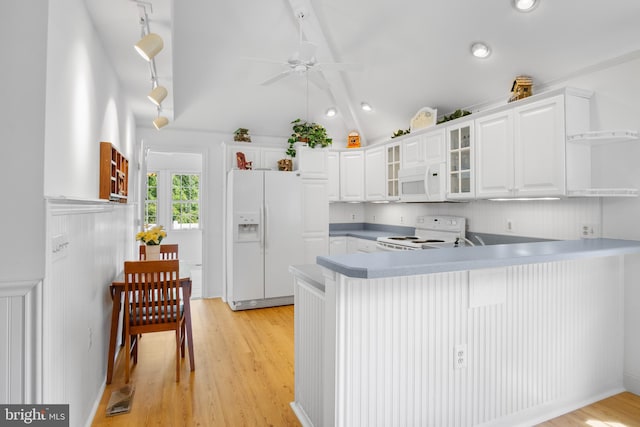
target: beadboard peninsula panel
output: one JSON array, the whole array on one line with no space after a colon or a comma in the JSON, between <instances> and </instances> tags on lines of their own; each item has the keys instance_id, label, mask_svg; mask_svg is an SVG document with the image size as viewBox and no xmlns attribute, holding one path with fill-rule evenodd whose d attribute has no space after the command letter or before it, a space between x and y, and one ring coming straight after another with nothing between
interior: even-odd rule
<instances>
[{"instance_id":1,"label":"beadboard peninsula panel","mask_svg":"<svg viewBox=\"0 0 640 427\"><path fill-rule=\"evenodd\" d=\"M340 277L336 282L335 342L340 342L336 355L335 426L503 426L528 425L621 390L623 386L623 257L609 257L506 267L507 288L504 303L470 304L470 275L467 271L368 280ZM456 368L455 349L461 345L466 347L465 366Z\"/></svg>"}]
</instances>

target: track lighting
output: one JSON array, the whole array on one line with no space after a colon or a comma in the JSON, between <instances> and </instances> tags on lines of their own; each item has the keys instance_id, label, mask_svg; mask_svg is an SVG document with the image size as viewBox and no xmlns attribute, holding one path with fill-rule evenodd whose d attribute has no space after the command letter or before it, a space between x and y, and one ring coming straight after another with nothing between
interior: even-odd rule
<instances>
[{"instance_id":1,"label":"track lighting","mask_svg":"<svg viewBox=\"0 0 640 427\"><path fill-rule=\"evenodd\" d=\"M158 85L148 94L148 99L152 102L158 107L161 103L166 97L168 93L166 88Z\"/></svg>"},{"instance_id":2,"label":"track lighting","mask_svg":"<svg viewBox=\"0 0 640 427\"><path fill-rule=\"evenodd\" d=\"M153 120L153 124L156 129L159 130L168 124L169 122L168 118L164 116L159 116L159 114L157 118Z\"/></svg>"},{"instance_id":3,"label":"track lighting","mask_svg":"<svg viewBox=\"0 0 640 427\"><path fill-rule=\"evenodd\" d=\"M136 50L145 60L150 61L162 50L163 46L163 42L162 38L158 35L154 33L148 33L137 42L134 47Z\"/></svg>"}]
</instances>

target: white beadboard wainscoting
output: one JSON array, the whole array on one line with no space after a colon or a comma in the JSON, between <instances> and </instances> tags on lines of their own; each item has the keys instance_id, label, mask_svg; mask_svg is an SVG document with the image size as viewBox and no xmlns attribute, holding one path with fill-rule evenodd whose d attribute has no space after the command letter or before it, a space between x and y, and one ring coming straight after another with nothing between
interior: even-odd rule
<instances>
[{"instance_id":1,"label":"white beadboard wainscoting","mask_svg":"<svg viewBox=\"0 0 640 427\"><path fill-rule=\"evenodd\" d=\"M70 403L70 417L73 425L90 425L105 386L108 346L112 306L109 291L110 282L122 271L124 259L133 259L134 238L133 230L134 206L130 204L114 204L99 202L72 202L61 200L49 200L47 204L47 266L43 289L43 403Z\"/></svg>"},{"instance_id":2,"label":"white beadboard wainscoting","mask_svg":"<svg viewBox=\"0 0 640 427\"><path fill-rule=\"evenodd\" d=\"M42 335L40 309L42 303L41 294L42 289L41 282L6 282L0 283L0 403L17 404L39 401L41 394L40 381L41 339Z\"/></svg>"},{"instance_id":3,"label":"white beadboard wainscoting","mask_svg":"<svg viewBox=\"0 0 640 427\"><path fill-rule=\"evenodd\" d=\"M415 227L416 218L421 215L453 215L466 217L469 231L497 234L505 234L554 239L576 239L581 237L581 225L589 225L594 227L595 237L600 237L602 230L602 201L598 198L569 199L540 201L478 201L458 203L366 203L362 204L344 203L331 203L330 208L330 222L335 223L360 222L394 225L401 225ZM507 232L506 225L507 220L511 221L514 230Z\"/></svg>"},{"instance_id":4,"label":"white beadboard wainscoting","mask_svg":"<svg viewBox=\"0 0 640 427\"><path fill-rule=\"evenodd\" d=\"M324 359L323 354L323 349L325 314L325 295L316 288L297 276L295 282L295 303L294 307L295 313L295 341L296 349L305 348L302 352L295 351L295 400L292 404L292 408L304 426L323 426L323 373L322 364Z\"/></svg>"},{"instance_id":5,"label":"white beadboard wainscoting","mask_svg":"<svg viewBox=\"0 0 640 427\"><path fill-rule=\"evenodd\" d=\"M315 331L306 317L297 321L298 333L325 337L320 351L313 337L305 339L308 349L296 347L296 405L308 418L308 425L321 426L507 426L529 426L623 390L624 312L624 257L607 257L506 267L487 271L479 270L377 279L356 279L326 271L325 313L324 331ZM297 314L309 309L308 316L319 316L317 305L324 302L298 285ZM317 415L317 397L308 395L324 388L323 416ZM456 347L465 346L464 367L455 368ZM307 382L322 381L318 384L299 384L298 375L306 375ZM320 353L334 360L317 361Z\"/></svg>"}]
</instances>

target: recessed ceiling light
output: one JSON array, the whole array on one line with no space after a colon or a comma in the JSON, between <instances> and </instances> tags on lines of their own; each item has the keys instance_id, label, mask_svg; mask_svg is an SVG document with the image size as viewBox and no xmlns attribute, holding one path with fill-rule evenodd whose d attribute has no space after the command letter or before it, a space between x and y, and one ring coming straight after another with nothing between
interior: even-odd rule
<instances>
[{"instance_id":1,"label":"recessed ceiling light","mask_svg":"<svg viewBox=\"0 0 640 427\"><path fill-rule=\"evenodd\" d=\"M475 42L471 47L471 52L475 57L480 58L485 58L489 56L491 52L489 46L484 43L480 42Z\"/></svg>"},{"instance_id":2,"label":"recessed ceiling light","mask_svg":"<svg viewBox=\"0 0 640 427\"><path fill-rule=\"evenodd\" d=\"M362 102L361 105L361 109L368 112L372 111L372 109L371 105L365 102Z\"/></svg>"},{"instance_id":3,"label":"recessed ceiling light","mask_svg":"<svg viewBox=\"0 0 640 427\"><path fill-rule=\"evenodd\" d=\"M521 12L529 12L533 10L537 5L540 2L537 0L513 0L513 5L515 9Z\"/></svg>"},{"instance_id":4,"label":"recessed ceiling light","mask_svg":"<svg viewBox=\"0 0 640 427\"><path fill-rule=\"evenodd\" d=\"M333 107L331 107L326 110L325 115L328 117L332 117L336 116L337 112L337 110Z\"/></svg>"}]
</instances>

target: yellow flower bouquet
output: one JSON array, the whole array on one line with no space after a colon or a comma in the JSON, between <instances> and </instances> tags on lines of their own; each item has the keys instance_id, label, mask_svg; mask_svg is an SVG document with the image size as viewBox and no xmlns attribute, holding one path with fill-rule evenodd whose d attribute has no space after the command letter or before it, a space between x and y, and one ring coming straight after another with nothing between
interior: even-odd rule
<instances>
[{"instance_id":1,"label":"yellow flower bouquet","mask_svg":"<svg viewBox=\"0 0 640 427\"><path fill-rule=\"evenodd\" d=\"M161 225L158 225L147 229L136 234L136 240L141 241L147 245L160 245L161 241L167 236L166 232Z\"/></svg>"}]
</instances>

